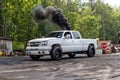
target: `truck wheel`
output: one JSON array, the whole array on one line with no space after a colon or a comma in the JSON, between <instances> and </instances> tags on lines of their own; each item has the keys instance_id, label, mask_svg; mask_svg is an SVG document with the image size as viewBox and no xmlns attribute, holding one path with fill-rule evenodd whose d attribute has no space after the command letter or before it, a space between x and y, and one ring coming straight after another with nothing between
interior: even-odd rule
<instances>
[{"instance_id":1,"label":"truck wheel","mask_svg":"<svg viewBox=\"0 0 120 80\"><path fill-rule=\"evenodd\" d=\"M57 60L61 59L62 55L62 49L61 48L56 46L55 48L54 46L50 53L50 55L53 60Z\"/></svg>"},{"instance_id":2,"label":"truck wheel","mask_svg":"<svg viewBox=\"0 0 120 80\"><path fill-rule=\"evenodd\" d=\"M91 47L90 45L87 51L87 56L90 57L94 57L95 53L95 49L94 46L91 45Z\"/></svg>"},{"instance_id":3,"label":"truck wheel","mask_svg":"<svg viewBox=\"0 0 120 80\"><path fill-rule=\"evenodd\" d=\"M70 58L74 58L75 57L75 53L70 53L68 55Z\"/></svg>"},{"instance_id":4,"label":"truck wheel","mask_svg":"<svg viewBox=\"0 0 120 80\"><path fill-rule=\"evenodd\" d=\"M40 56L41 55L30 55L30 58L33 60L39 60Z\"/></svg>"}]
</instances>

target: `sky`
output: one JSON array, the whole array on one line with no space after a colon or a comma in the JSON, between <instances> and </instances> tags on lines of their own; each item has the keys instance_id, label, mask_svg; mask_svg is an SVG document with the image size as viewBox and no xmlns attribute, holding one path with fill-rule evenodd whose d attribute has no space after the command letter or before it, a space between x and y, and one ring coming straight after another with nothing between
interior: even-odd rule
<instances>
[{"instance_id":1,"label":"sky","mask_svg":"<svg viewBox=\"0 0 120 80\"><path fill-rule=\"evenodd\" d=\"M120 5L120 0L101 0L105 3L107 3L113 7L119 7ZM81 0L84 2L88 2L88 0Z\"/></svg>"},{"instance_id":2,"label":"sky","mask_svg":"<svg viewBox=\"0 0 120 80\"><path fill-rule=\"evenodd\" d=\"M107 3L113 7L119 7L120 5L120 0L103 0L103 2Z\"/></svg>"}]
</instances>

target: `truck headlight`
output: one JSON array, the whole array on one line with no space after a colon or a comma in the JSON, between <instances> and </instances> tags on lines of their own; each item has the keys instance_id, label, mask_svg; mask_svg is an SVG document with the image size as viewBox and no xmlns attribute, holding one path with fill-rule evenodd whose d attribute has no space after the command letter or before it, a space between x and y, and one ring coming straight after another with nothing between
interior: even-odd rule
<instances>
[{"instance_id":1,"label":"truck headlight","mask_svg":"<svg viewBox=\"0 0 120 80\"><path fill-rule=\"evenodd\" d=\"M41 44L41 46L47 46L48 41L42 41Z\"/></svg>"}]
</instances>

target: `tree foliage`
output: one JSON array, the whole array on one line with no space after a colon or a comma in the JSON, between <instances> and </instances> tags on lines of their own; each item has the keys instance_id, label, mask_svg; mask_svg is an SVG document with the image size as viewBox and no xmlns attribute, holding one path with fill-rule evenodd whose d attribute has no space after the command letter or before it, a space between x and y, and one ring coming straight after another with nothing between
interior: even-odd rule
<instances>
[{"instance_id":1,"label":"tree foliage","mask_svg":"<svg viewBox=\"0 0 120 80\"><path fill-rule=\"evenodd\" d=\"M109 5L104 3L100 0L90 0L87 2L83 2L83 0L1 0L0 3L0 35L3 36L11 37L14 41L25 42L33 38L40 37L44 36L51 31L55 30L59 30L60 28L55 24L46 20L47 21L44 21L39 24L35 23L34 19L33 18L33 9L37 6L41 5L44 7L49 6L53 6L56 8L61 8L63 11L70 24L72 29L80 31L83 37L92 38L97 38L97 37L103 40L113 38L117 39L117 34L120 29L120 8L114 8Z\"/></svg>"}]
</instances>

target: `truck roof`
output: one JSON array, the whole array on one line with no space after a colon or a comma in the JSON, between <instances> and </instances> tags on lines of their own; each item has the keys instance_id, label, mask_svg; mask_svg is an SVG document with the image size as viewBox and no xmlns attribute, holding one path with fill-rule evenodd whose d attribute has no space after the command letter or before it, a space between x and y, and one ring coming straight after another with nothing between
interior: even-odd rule
<instances>
[{"instance_id":1,"label":"truck roof","mask_svg":"<svg viewBox=\"0 0 120 80\"><path fill-rule=\"evenodd\" d=\"M78 31L70 30L59 30L57 31L51 31L54 32L66 32L67 31L72 32L76 32Z\"/></svg>"}]
</instances>

